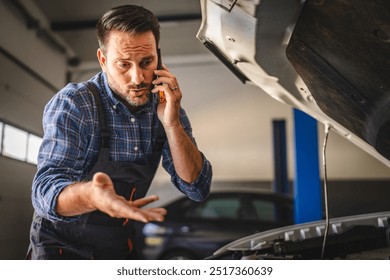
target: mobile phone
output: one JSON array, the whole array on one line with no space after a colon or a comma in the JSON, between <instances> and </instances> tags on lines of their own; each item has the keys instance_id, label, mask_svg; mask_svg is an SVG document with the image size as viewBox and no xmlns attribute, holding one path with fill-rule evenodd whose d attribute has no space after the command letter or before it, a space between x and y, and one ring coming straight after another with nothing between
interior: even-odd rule
<instances>
[{"instance_id":1,"label":"mobile phone","mask_svg":"<svg viewBox=\"0 0 390 280\"><path fill-rule=\"evenodd\" d=\"M157 50L158 59L157 70L162 70L162 63L161 54L161 50L159 47ZM164 103L165 101L165 96L164 91L160 91L158 92L159 96L159 101L160 103Z\"/></svg>"}]
</instances>

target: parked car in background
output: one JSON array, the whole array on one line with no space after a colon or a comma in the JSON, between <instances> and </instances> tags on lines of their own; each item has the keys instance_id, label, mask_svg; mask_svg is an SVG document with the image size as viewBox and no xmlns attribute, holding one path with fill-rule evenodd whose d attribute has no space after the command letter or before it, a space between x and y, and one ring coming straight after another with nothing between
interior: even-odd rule
<instances>
[{"instance_id":1,"label":"parked car in background","mask_svg":"<svg viewBox=\"0 0 390 280\"><path fill-rule=\"evenodd\" d=\"M148 259L202 259L211 255L214 251L232 241L250 234L283 226L293 224L293 201L291 196L250 188L220 188L212 190L207 200L203 202L196 202L184 197L179 198L172 202L161 206L166 208L168 213L164 222L153 222L145 224L137 223L137 250L141 258Z\"/></svg>"}]
</instances>

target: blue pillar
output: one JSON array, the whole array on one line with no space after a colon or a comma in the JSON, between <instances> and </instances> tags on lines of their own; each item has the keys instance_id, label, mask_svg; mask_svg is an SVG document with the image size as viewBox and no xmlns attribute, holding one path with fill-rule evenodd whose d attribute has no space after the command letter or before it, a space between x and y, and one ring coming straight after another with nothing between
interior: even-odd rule
<instances>
[{"instance_id":1,"label":"blue pillar","mask_svg":"<svg viewBox=\"0 0 390 280\"><path fill-rule=\"evenodd\" d=\"M295 151L295 167L294 196L295 203L294 211L295 223L301 223L318 220L322 219L322 192L320 179L319 166L318 136L317 129L317 121L313 118L300 110L294 109L294 129Z\"/></svg>"},{"instance_id":2,"label":"blue pillar","mask_svg":"<svg viewBox=\"0 0 390 280\"><path fill-rule=\"evenodd\" d=\"M286 120L272 120L273 130L273 137L274 173L274 177L273 188L274 192L278 192L288 194L290 193L287 168L287 157L286 134Z\"/></svg>"}]
</instances>

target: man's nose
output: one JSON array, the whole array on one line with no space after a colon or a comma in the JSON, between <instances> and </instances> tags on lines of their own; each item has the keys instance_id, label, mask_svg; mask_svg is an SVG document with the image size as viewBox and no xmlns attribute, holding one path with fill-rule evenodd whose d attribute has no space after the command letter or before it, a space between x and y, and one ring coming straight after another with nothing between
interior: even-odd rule
<instances>
[{"instance_id":1,"label":"man's nose","mask_svg":"<svg viewBox=\"0 0 390 280\"><path fill-rule=\"evenodd\" d=\"M131 83L132 82L134 84L141 84L144 80L144 76L142 68L141 68L137 66L133 66L130 70Z\"/></svg>"}]
</instances>

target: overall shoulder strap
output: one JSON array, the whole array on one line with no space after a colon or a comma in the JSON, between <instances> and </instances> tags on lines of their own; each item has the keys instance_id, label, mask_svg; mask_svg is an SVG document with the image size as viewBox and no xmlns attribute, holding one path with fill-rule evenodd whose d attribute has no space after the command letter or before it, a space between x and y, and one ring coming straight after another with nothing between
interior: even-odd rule
<instances>
[{"instance_id":1,"label":"overall shoulder strap","mask_svg":"<svg viewBox=\"0 0 390 280\"><path fill-rule=\"evenodd\" d=\"M104 111L99 91L96 85L92 82L86 82L85 84L87 87L92 93L97 107L98 113L98 121L101 132L100 141L100 148L109 148L109 144L110 132L108 129L107 125Z\"/></svg>"},{"instance_id":2,"label":"overall shoulder strap","mask_svg":"<svg viewBox=\"0 0 390 280\"><path fill-rule=\"evenodd\" d=\"M162 121L159 121L158 128L158 134L156 138L155 139L154 151L161 151L167 139L165 131L163 126L161 122Z\"/></svg>"}]
</instances>

